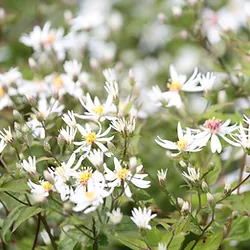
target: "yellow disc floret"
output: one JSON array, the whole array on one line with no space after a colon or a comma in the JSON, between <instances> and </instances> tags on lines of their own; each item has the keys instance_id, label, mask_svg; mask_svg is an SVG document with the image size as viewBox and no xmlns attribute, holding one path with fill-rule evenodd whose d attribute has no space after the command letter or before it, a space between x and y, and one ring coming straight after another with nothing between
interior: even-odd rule
<instances>
[{"instance_id":1,"label":"yellow disc floret","mask_svg":"<svg viewBox=\"0 0 250 250\"><path fill-rule=\"evenodd\" d=\"M90 132L89 134L84 137L88 145L93 144L94 140L95 142L96 137L96 133L94 132Z\"/></svg>"},{"instance_id":2,"label":"yellow disc floret","mask_svg":"<svg viewBox=\"0 0 250 250\"><path fill-rule=\"evenodd\" d=\"M90 171L86 171L86 172L81 173L79 178L79 182L84 186L86 186L88 181L92 176L92 173Z\"/></svg>"},{"instance_id":3,"label":"yellow disc floret","mask_svg":"<svg viewBox=\"0 0 250 250\"><path fill-rule=\"evenodd\" d=\"M63 86L63 81L61 77L60 76L56 76L58 77L55 77L53 82L56 88L62 88Z\"/></svg>"},{"instance_id":4,"label":"yellow disc floret","mask_svg":"<svg viewBox=\"0 0 250 250\"><path fill-rule=\"evenodd\" d=\"M5 91L3 90L4 89L0 87L0 97L3 97L5 95Z\"/></svg>"},{"instance_id":5,"label":"yellow disc floret","mask_svg":"<svg viewBox=\"0 0 250 250\"><path fill-rule=\"evenodd\" d=\"M172 82L169 86L170 91L179 91L182 85L180 82Z\"/></svg>"},{"instance_id":6,"label":"yellow disc floret","mask_svg":"<svg viewBox=\"0 0 250 250\"><path fill-rule=\"evenodd\" d=\"M93 108L93 112L99 115L103 114L103 106L101 105L99 106L97 106Z\"/></svg>"},{"instance_id":7,"label":"yellow disc floret","mask_svg":"<svg viewBox=\"0 0 250 250\"><path fill-rule=\"evenodd\" d=\"M186 149L188 145L188 141L184 139L179 140L177 143L176 143L179 150L181 151Z\"/></svg>"},{"instance_id":8,"label":"yellow disc floret","mask_svg":"<svg viewBox=\"0 0 250 250\"><path fill-rule=\"evenodd\" d=\"M129 171L125 168L122 169L118 171L117 170L116 176L117 174L117 178L125 180L123 179L126 179L129 173Z\"/></svg>"},{"instance_id":9,"label":"yellow disc floret","mask_svg":"<svg viewBox=\"0 0 250 250\"><path fill-rule=\"evenodd\" d=\"M46 181L42 183L42 186L44 190L48 192L52 190L53 186L52 184L47 181Z\"/></svg>"}]
</instances>

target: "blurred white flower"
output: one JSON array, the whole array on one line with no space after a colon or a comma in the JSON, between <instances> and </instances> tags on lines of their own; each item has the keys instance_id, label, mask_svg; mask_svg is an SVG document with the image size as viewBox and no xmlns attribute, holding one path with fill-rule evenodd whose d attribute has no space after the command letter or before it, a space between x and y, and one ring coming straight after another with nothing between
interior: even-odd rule
<instances>
[{"instance_id":1,"label":"blurred white flower","mask_svg":"<svg viewBox=\"0 0 250 250\"><path fill-rule=\"evenodd\" d=\"M25 171L31 174L35 174L36 172L36 158L34 155L33 157L29 156L28 159L28 161L24 160L23 161L21 164L21 165Z\"/></svg>"},{"instance_id":2,"label":"blurred white flower","mask_svg":"<svg viewBox=\"0 0 250 250\"><path fill-rule=\"evenodd\" d=\"M118 224L122 221L123 215L121 212L120 208L118 208L115 210L116 209L112 210L111 214L110 212L107 212L107 214L111 221L114 225Z\"/></svg>"},{"instance_id":3,"label":"blurred white flower","mask_svg":"<svg viewBox=\"0 0 250 250\"><path fill-rule=\"evenodd\" d=\"M148 209L144 207L143 210L140 206L137 210L137 208L134 208L132 211L132 217L130 217L133 221L138 227L143 229L147 229L151 230L151 226L149 224L150 220L157 216L157 214L150 214L152 213L151 209Z\"/></svg>"},{"instance_id":4,"label":"blurred white flower","mask_svg":"<svg viewBox=\"0 0 250 250\"><path fill-rule=\"evenodd\" d=\"M50 192L54 190L54 188L52 184L50 182L41 180L40 183L41 184L36 184L29 180L28 183L27 183L31 190L32 195L33 199L37 202L41 202L45 200L49 195Z\"/></svg>"},{"instance_id":5,"label":"blurred white flower","mask_svg":"<svg viewBox=\"0 0 250 250\"><path fill-rule=\"evenodd\" d=\"M13 137L10 126L9 125L8 129L3 128L3 131L0 131L0 139L4 140L5 143L11 143L13 141Z\"/></svg>"},{"instance_id":6,"label":"blurred white flower","mask_svg":"<svg viewBox=\"0 0 250 250\"><path fill-rule=\"evenodd\" d=\"M82 67L82 64L80 63L76 60L71 60L73 61L66 61L63 66L65 71L68 75L72 77L72 79L78 78L79 74L80 75Z\"/></svg>"},{"instance_id":7,"label":"blurred white flower","mask_svg":"<svg viewBox=\"0 0 250 250\"><path fill-rule=\"evenodd\" d=\"M87 157L90 162L91 162L94 167L99 168L103 165L104 161L104 155L102 151L98 149L99 150L93 149L95 150L90 151L89 155Z\"/></svg>"},{"instance_id":8,"label":"blurred white flower","mask_svg":"<svg viewBox=\"0 0 250 250\"><path fill-rule=\"evenodd\" d=\"M213 88L214 83L216 78L214 74L209 72L205 75L206 74L202 74L200 79L200 83L204 90L204 91L208 92L206 91L211 91Z\"/></svg>"},{"instance_id":9,"label":"blurred white flower","mask_svg":"<svg viewBox=\"0 0 250 250\"><path fill-rule=\"evenodd\" d=\"M188 173L184 172L182 173L184 177L185 177L191 181L194 182L194 183L199 181L200 179L200 172L199 168L197 171L194 167L188 167L187 169Z\"/></svg>"},{"instance_id":10,"label":"blurred white flower","mask_svg":"<svg viewBox=\"0 0 250 250\"><path fill-rule=\"evenodd\" d=\"M161 170L157 170L157 175L159 182L164 183L165 183L168 170L168 169L163 170L165 169L159 169Z\"/></svg>"}]
</instances>

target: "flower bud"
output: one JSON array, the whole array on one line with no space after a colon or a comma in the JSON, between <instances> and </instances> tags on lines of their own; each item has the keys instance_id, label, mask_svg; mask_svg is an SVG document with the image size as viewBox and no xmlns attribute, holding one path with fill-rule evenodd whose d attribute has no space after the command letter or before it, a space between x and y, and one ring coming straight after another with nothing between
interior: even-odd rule
<instances>
[{"instance_id":1,"label":"flower bud","mask_svg":"<svg viewBox=\"0 0 250 250\"><path fill-rule=\"evenodd\" d=\"M228 183L226 183L224 189L224 194L226 194L230 193L231 189L231 185Z\"/></svg>"},{"instance_id":2,"label":"flower bud","mask_svg":"<svg viewBox=\"0 0 250 250\"><path fill-rule=\"evenodd\" d=\"M67 215L69 215L72 211L72 206L70 202L67 202L63 204L63 213Z\"/></svg>"},{"instance_id":3,"label":"flower bud","mask_svg":"<svg viewBox=\"0 0 250 250\"><path fill-rule=\"evenodd\" d=\"M37 69L37 64L35 60L31 57L31 58L28 59L28 62L31 69L33 70Z\"/></svg>"},{"instance_id":4,"label":"flower bud","mask_svg":"<svg viewBox=\"0 0 250 250\"><path fill-rule=\"evenodd\" d=\"M64 146L66 141L65 140L64 136L60 134L59 134L57 138L57 142L59 146L59 147L63 147Z\"/></svg>"},{"instance_id":5,"label":"flower bud","mask_svg":"<svg viewBox=\"0 0 250 250\"><path fill-rule=\"evenodd\" d=\"M215 205L214 200L214 199L213 195L209 192L207 194L207 199L210 205L213 206Z\"/></svg>"},{"instance_id":6,"label":"flower bud","mask_svg":"<svg viewBox=\"0 0 250 250\"><path fill-rule=\"evenodd\" d=\"M134 76L134 74L131 68L129 71L129 82L131 87L133 87L136 83Z\"/></svg>"},{"instance_id":7,"label":"flower bud","mask_svg":"<svg viewBox=\"0 0 250 250\"><path fill-rule=\"evenodd\" d=\"M250 173L250 165L246 165L245 167L245 171L246 173Z\"/></svg>"},{"instance_id":8,"label":"flower bud","mask_svg":"<svg viewBox=\"0 0 250 250\"><path fill-rule=\"evenodd\" d=\"M164 186L165 186L166 178L168 169L165 170L165 172L162 168L161 170L158 170L157 173L158 179L161 185Z\"/></svg>"},{"instance_id":9,"label":"flower bud","mask_svg":"<svg viewBox=\"0 0 250 250\"><path fill-rule=\"evenodd\" d=\"M180 167L186 168L187 166L187 164L183 161L181 161L178 163L182 166Z\"/></svg>"},{"instance_id":10,"label":"flower bud","mask_svg":"<svg viewBox=\"0 0 250 250\"><path fill-rule=\"evenodd\" d=\"M52 184L54 184L54 180L52 174L47 170L46 169L43 173L45 180L46 180Z\"/></svg>"},{"instance_id":11,"label":"flower bud","mask_svg":"<svg viewBox=\"0 0 250 250\"><path fill-rule=\"evenodd\" d=\"M235 219L238 217L238 212L237 211L233 211L232 214L232 218Z\"/></svg>"},{"instance_id":12,"label":"flower bud","mask_svg":"<svg viewBox=\"0 0 250 250\"><path fill-rule=\"evenodd\" d=\"M44 150L48 152L52 151L51 150L51 147L49 143L46 141L44 141Z\"/></svg>"},{"instance_id":13,"label":"flower bud","mask_svg":"<svg viewBox=\"0 0 250 250\"><path fill-rule=\"evenodd\" d=\"M214 162L211 162L208 167L208 171L213 171L215 167L215 166Z\"/></svg>"},{"instance_id":14,"label":"flower bud","mask_svg":"<svg viewBox=\"0 0 250 250\"><path fill-rule=\"evenodd\" d=\"M20 131L21 129L21 125L19 123L15 122L14 123L14 127L15 131Z\"/></svg>"},{"instance_id":15,"label":"flower bud","mask_svg":"<svg viewBox=\"0 0 250 250\"><path fill-rule=\"evenodd\" d=\"M189 210L189 203L186 201L185 200L181 209L181 212L184 216Z\"/></svg>"},{"instance_id":16,"label":"flower bud","mask_svg":"<svg viewBox=\"0 0 250 250\"><path fill-rule=\"evenodd\" d=\"M20 112L16 110L13 110L13 115L17 120L22 119Z\"/></svg>"},{"instance_id":17,"label":"flower bud","mask_svg":"<svg viewBox=\"0 0 250 250\"><path fill-rule=\"evenodd\" d=\"M165 23L167 20L167 18L165 14L161 12L159 13L158 13L157 17L160 22Z\"/></svg>"},{"instance_id":18,"label":"flower bud","mask_svg":"<svg viewBox=\"0 0 250 250\"><path fill-rule=\"evenodd\" d=\"M203 192L207 193L208 191L208 186L206 182L204 181L203 180L201 187Z\"/></svg>"},{"instance_id":19,"label":"flower bud","mask_svg":"<svg viewBox=\"0 0 250 250\"><path fill-rule=\"evenodd\" d=\"M180 208L182 208L183 204L184 204L184 200L182 198L178 197L177 199L177 203Z\"/></svg>"}]
</instances>

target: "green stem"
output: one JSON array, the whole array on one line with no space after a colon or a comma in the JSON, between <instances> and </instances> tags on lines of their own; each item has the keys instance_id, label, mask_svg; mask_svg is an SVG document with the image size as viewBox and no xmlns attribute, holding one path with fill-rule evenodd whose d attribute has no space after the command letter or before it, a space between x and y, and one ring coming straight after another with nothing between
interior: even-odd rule
<instances>
[{"instance_id":1,"label":"green stem","mask_svg":"<svg viewBox=\"0 0 250 250\"><path fill-rule=\"evenodd\" d=\"M26 206L31 206L31 205L25 202L24 202L16 197L10 193L6 191L3 192L5 193L20 203Z\"/></svg>"}]
</instances>

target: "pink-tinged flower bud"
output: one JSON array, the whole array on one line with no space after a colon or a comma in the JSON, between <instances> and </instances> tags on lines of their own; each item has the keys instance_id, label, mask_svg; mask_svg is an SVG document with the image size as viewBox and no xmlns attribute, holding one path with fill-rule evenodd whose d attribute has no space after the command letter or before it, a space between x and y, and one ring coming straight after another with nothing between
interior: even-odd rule
<instances>
[{"instance_id":1,"label":"pink-tinged flower bud","mask_svg":"<svg viewBox=\"0 0 250 250\"><path fill-rule=\"evenodd\" d=\"M230 193L231 189L231 185L228 183L226 183L224 189L224 193L226 194Z\"/></svg>"},{"instance_id":2,"label":"pink-tinged flower bud","mask_svg":"<svg viewBox=\"0 0 250 250\"><path fill-rule=\"evenodd\" d=\"M204 181L203 180L201 187L203 192L206 192L204 193L208 192L208 186L206 182Z\"/></svg>"},{"instance_id":3,"label":"pink-tinged flower bud","mask_svg":"<svg viewBox=\"0 0 250 250\"><path fill-rule=\"evenodd\" d=\"M207 194L207 199L210 205L213 206L215 205L214 200L214 199L213 195L209 192Z\"/></svg>"}]
</instances>

